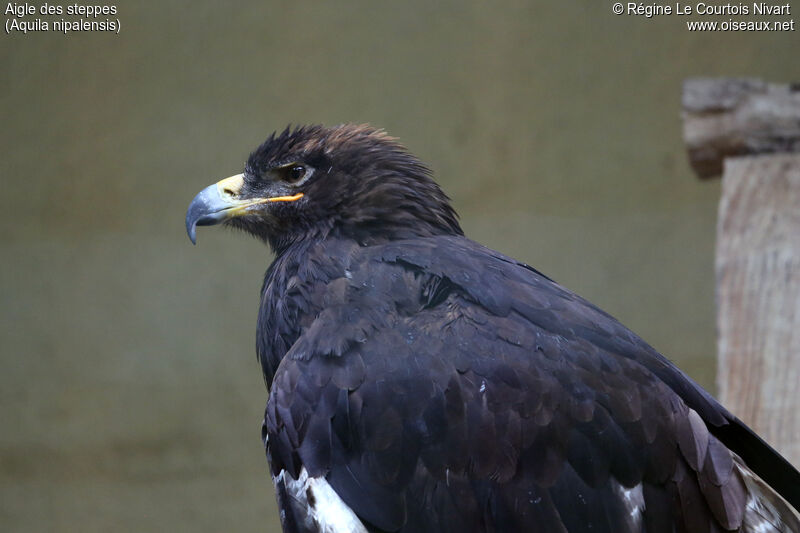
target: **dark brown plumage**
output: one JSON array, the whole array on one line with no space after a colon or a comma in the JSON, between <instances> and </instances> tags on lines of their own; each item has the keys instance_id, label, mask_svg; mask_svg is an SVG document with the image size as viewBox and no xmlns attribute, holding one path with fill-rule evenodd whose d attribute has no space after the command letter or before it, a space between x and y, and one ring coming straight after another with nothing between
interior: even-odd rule
<instances>
[{"instance_id":1,"label":"dark brown plumage","mask_svg":"<svg viewBox=\"0 0 800 533\"><path fill-rule=\"evenodd\" d=\"M244 173L203 191L188 210L187 228L193 238L195 225L226 222L269 242L277 256L265 275L258 321L257 351L270 392L263 431L285 531L550 532L799 531L800 474L680 370L610 316L533 269L465 238L449 203L425 166L389 137L369 127L346 125L333 128L303 127L272 136L249 157Z\"/></svg>"}]
</instances>

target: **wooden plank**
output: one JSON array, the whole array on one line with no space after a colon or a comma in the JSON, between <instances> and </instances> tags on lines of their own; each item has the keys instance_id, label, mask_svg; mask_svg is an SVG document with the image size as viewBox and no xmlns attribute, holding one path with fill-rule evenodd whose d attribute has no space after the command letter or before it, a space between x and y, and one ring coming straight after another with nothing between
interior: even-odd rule
<instances>
[{"instance_id":1,"label":"wooden plank","mask_svg":"<svg viewBox=\"0 0 800 533\"><path fill-rule=\"evenodd\" d=\"M691 166L702 179L721 175L724 157L754 154L800 152L800 84L769 84L757 79L705 78L692 78L684 82L682 98L683 112L683 130Z\"/></svg>"},{"instance_id":2,"label":"wooden plank","mask_svg":"<svg viewBox=\"0 0 800 533\"><path fill-rule=\"evenodd\" d=\"M718 385L721 402L796 465L800 465L800 154L726 158L718 220L716 263L718 311Z\"/></svg>"}]
</instances>

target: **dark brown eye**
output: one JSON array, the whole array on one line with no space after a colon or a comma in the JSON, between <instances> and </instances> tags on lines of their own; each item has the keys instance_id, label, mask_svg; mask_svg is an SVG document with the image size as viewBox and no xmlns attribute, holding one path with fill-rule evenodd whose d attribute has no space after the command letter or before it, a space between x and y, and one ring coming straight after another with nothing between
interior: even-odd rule
<instances>
[{"instance_id":1,"label":"dark brown eye","mask_svg":"<svg viewBox=\"0 0 800 533\"><path fill-rule=\"evenodd\" d=\"M288 167L286 173L286 180L291 183L295 183L299 181L306 176L307 170L305 166L301 165L293 165Z\"/></svg>"}]
</instances>

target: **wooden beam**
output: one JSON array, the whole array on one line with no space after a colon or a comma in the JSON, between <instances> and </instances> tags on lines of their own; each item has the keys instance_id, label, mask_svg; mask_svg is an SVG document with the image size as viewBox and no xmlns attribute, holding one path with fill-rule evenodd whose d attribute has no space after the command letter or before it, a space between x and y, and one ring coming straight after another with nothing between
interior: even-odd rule
<instances>
[{"instance_id":1,"label":"wooden beam","mask_svg":"<svg viewBox=\"0 0 800 533\"><path fill-rule=\"evenodd\" d=\"M726 159L718 221L716 265L718 312L718 388L721 402L750 426L795 465L800 465L800 153Z\"/></svg>"},{"instance_id":2,"label":"wooden beam","mask_svg":"<svg viewBox=\"0 0 800 533\"><path fill-rule=\"evenodd\" d=\"M722 79L696 78L685 81L683 89L684 135L691 165L702 179L724 173L718 219L716 260L717 296L718 368L717 380L721 402L796 465L800 463L800 288L800 84L778 85L755 79Z\"/></svg>"},{"instance_id":3,"label":"wooden beam","mask_svg":"<svg viewBox=\"0 0 800 533\"><path fill-rule=\"evenodd\" d=\"M722 173L723 161L726 157L754 154L800 152L800 84L772 84L756 79L704 78L692 78L684 82L682 100L683 109L684 137L692 167L701 178L715 177Z\"/></svg>"}]
</instances>

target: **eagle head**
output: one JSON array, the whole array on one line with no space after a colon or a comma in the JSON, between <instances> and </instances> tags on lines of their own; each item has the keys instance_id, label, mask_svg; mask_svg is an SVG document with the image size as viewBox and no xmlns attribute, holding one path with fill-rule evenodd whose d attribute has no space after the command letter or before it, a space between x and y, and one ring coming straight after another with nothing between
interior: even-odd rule
<instances>
[{"instance_id":1,"label":"eagle head","mask_svg":"<svg viewBox=\"0 0 800 533\"><path fill-rule=\"evenodd\" d=\"M268 243L278 253L295 243L310 239L323 239L331 235L354 239L363 245L387 240L444 234L463 234L448 198L432 179L430 170L394 139L380 130L364 125L345 124L329 128L317 125L287 128L281 133L274 133L249 156L242 173L224 179L204 189L192 201L186 214L186 228L192 243L196 242L196 226L224 224L241 229Z\"/></svg>"}]
</instances>

